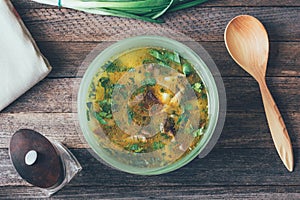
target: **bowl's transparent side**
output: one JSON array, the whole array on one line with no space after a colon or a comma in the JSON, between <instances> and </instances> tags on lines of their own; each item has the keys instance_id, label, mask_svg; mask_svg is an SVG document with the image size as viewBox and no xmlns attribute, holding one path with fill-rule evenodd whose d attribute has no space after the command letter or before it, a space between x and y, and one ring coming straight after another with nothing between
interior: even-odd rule
<instances>
[{"instance_id":1,"label":"bowl's transparent side","mask_svg":"<svg viewBox=\"0 0 300 200\"><path fill-rule=\"evenodd\" d=\"M93 60L82 79L78 94L78 114L80 126L84 136L88 143L99 158L111 166L120 170L125 171L130 173L146 175L160 174L175 170L181 167L189 162L205 149L213 137L217 125L219 114L219 102L220 100L217 86L214 77L209 68L199 55L192 50L187 46L174 40L159 36L153 36L139 36L126 39L113 44L104 50ZM108 61L111 60L114 55L118 55L128 50L141 47L158 47L176 51L182 56L190 61L194 65L197 72L204 83L208 91L208 98L209 106L208 110L209 116L209 123L203 138L201 140L195 149L186 156L172 164L161 168L136 168L117 161L109 156L108 157L96 141L94 135L89 128L86 116L86 99L89 86L94 74L99 71L99 66L101 66ZM197 43L193 43L194 47L203 48Z\"/></svg>"}]
</instances>

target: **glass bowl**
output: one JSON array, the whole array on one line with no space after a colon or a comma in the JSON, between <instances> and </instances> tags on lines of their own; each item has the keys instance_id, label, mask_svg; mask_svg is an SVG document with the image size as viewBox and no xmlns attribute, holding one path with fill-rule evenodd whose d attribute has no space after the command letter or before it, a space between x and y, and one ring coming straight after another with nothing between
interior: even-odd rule
<instances>
[{"instance_id":1,"label":"glass bowl","mask_svg":"<svg viewBox=\"0 0 300 200\"><path fill-rule=\"evenodd\" d=\"M184 44L171 39L159 36L137 36L122 40L113 44L102 51L90 64L84 75L79 88L77 103L79 123L85 139L93 151L93 155L96 155L96 158L108 165L116 169L133 174L146 175L157 175L173 171L187 164L205 150L212 139L217 125L219 114L219 98L218 89L214 78L209 68L200 55ZM145 153L127 152L127 154L115 154L113 149L106 145L102 145L95 133L91 130L87 113L87 98L90 85L94 77L108 61L112 61L118 56L125 52L142 47L161 48L176 52L181 56L189 61L193 66L195 71L201 78L207 90L208 108L208 123L201 139L192 150L169 162L163 162L159 160L153 161L154 164L149 167L147 163L151 160L156 160L155 155L160 152L150 153ZM143 162L143 164L136 164L133 162L129 162L134 159ZM129 161L127 163L123 162L125 158Z\"/></svg>"}]
</instances>

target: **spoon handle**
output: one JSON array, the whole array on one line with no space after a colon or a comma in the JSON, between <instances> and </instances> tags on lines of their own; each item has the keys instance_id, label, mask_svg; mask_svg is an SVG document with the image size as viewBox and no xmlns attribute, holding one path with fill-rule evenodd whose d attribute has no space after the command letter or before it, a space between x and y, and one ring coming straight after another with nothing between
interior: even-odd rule
<instances>
[{"instance_id":1,"label":"spoon handle","mask_svg":"<svg viewBox=\"0 0 300 200\"><path fill-rule=\"evenodd\" d=\"M260 81L259 85L260 87L263 102L266 115L272 138L275 145L277 151L286 168L291 172L293 171L294 163L293 153L291 141L286 128L285 124L273 98L267 86L265 81Z\"/></svg>"}]
</instances>

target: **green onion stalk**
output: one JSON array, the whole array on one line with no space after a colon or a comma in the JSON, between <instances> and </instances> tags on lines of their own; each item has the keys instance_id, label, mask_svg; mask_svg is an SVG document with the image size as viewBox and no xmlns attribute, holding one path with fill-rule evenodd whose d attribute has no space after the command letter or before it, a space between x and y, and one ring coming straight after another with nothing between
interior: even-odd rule
<instances>
[{"instance_id":1,"label":"green onion stalk","mask_svg":"<svg viewBox=\"0 0 300 200\"><path fill-rule=\"evenodd\" d=\"M32 0L39 3L45 4L74 9L90 13L103 15L123 17L159 23L164 22L158 18L165 13L179 10L191 7L207 1L208 0Z\"/></svg>"}]
</instances>

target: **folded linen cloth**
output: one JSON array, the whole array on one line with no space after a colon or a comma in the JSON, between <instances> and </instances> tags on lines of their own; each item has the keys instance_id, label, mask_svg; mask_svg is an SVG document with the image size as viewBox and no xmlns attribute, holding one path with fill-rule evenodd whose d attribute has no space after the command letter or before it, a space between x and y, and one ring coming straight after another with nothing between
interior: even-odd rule
<instances>
[{"instance_id":1,"label":"folded linen cloth","mask_svg":"<svg viewBox=\"0 0 300 200\"><path fill-rule=\"evenodd\" d=\"M18 14L9 0L0 0L0 111L45 77L51 71L51 67L46 59L42 55L36 45L29 32L26 28Z\"/></svg>"}]
</instances>

